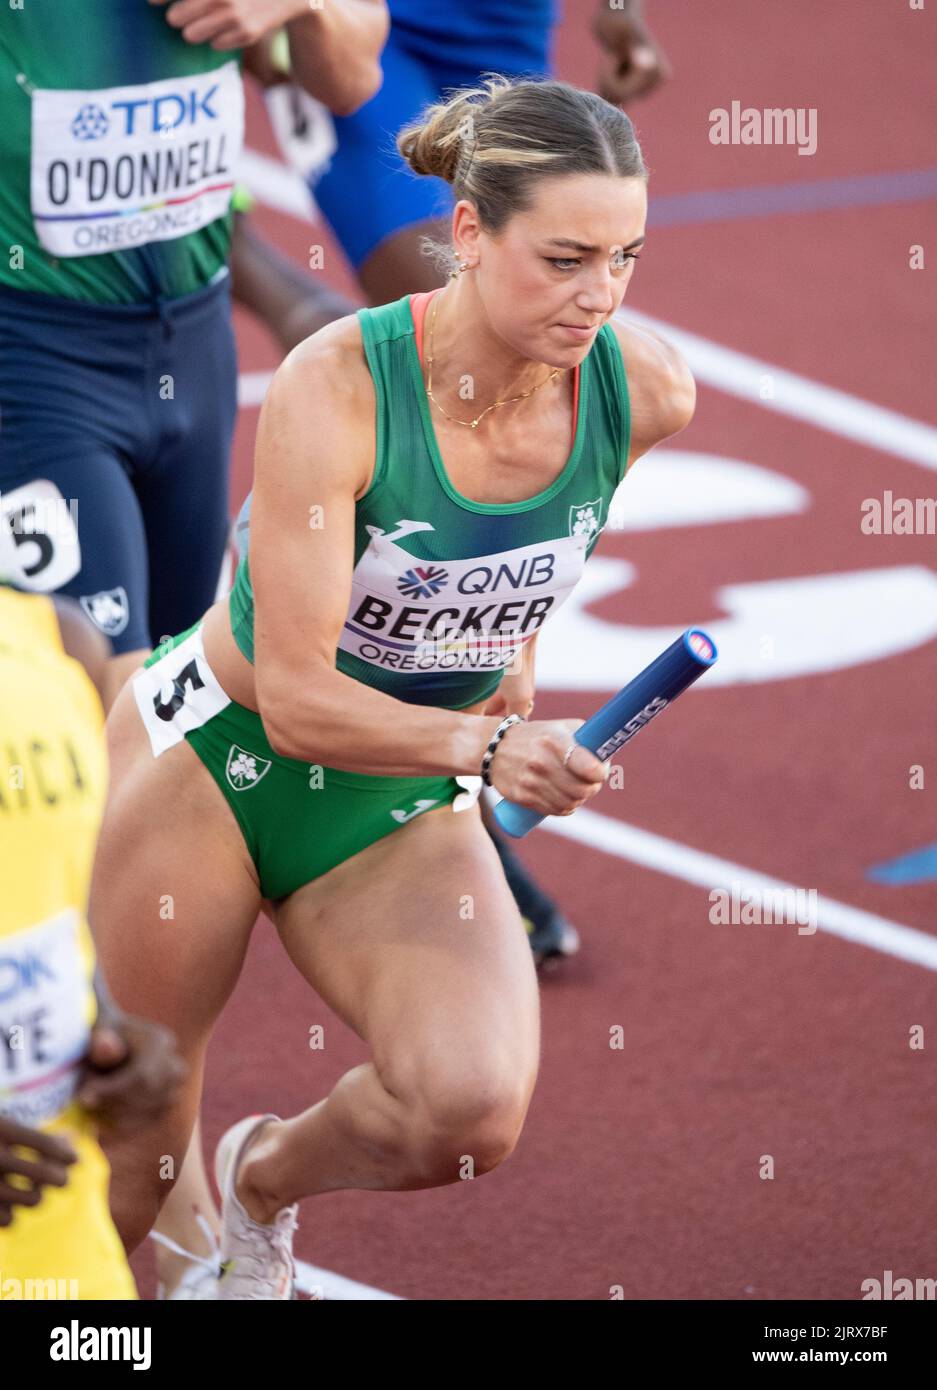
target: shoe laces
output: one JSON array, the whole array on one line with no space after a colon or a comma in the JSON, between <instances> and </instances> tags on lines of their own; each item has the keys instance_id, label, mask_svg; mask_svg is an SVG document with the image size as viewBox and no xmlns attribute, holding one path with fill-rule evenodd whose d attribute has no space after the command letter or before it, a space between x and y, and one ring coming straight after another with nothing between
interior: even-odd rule
<instances>
[{"instance_id":1,"label":"shoe laces","mask_svg":"<svg viewBox=\"0 0 937 1390\"><path fill-rule=\"evenodd\" d=\"M222 1279L229 1269L236 1273L237 1278L259 1286L270 1286L272 1263L288 1270L291 1286L295 1281L295 1265L292 1250L292 1240L298 1226L297 1206L293 1205L278 1212L272 1223L266 1224L258 1223L245 1214L234 1233L228 1260L222 1263Z\"/></svg>"},{"instance_id":2,"label":"shoe laces","mask_svg":"<svg viewBox=\"0 0 937 1390\"><path fill-rule=\"evenodd\" d=\"M186 1249L174 1240L155 1230L150 1233L151 1238L174 1253L187 1259L190 1263L200 1266L217 1278L221 1267L221 1258L220 1245L216 1233L203 1214L196 1208L195 1219L207 1242L209 1249L208 1255L199 1255Z\"/></svg>"}]
</instances>

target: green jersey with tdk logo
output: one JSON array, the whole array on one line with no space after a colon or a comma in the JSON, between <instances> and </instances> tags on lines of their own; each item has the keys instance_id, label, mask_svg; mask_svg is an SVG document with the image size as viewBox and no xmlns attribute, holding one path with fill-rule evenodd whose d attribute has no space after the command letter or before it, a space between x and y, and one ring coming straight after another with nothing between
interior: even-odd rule
<instances>
[{"instance_id":1,"label":"green jersey with tdk logo","mask_svg":"<svg viewBox=\"0 0 937 1390\"><path fill-rule=\"evenodd\" d=\"M230 198L243 137L243 100L238 55L188 43L166 21L166 8L140 0L23 0L19 9L2 0L0 16L0 285L94 303L136 303L184 295L207 285L225 266L230 238Z\"/></svg>"},{"instance_id":2,"label":"green jersey with tdk logo","mask_svg":"<svg viewBox=\"0 0 937 1390\"><path fill-rule=\"evenodd\" d=\"M349 606L336 653L336 669L404 701L459 709L489 697L530 639L573 590L608 518L611 500L626 468L630 433L628 390L619 346L611 325L602 327L580 368L575 439L565 467L550 486L535 496L515 503L485 504L463 497L450 482L436 442L418 354L411 301L407 295L393 304L358 311L364 348L377 395L376 467L369 490L356 503L354 568ZM253 595L245 547L229 600L232 631L242 653L253 662Z\"/></svg>"}]
</instances>

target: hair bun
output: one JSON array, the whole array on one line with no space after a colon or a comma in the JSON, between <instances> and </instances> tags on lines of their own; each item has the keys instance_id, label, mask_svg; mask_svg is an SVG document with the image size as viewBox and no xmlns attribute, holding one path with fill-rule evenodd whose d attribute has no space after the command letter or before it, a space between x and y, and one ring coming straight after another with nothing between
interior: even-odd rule
<instances>
[{"instance_id":1,"label":"hair bun","mask_svg":"<svg viewBox=\"0 0 937 1390\"><path fill-rule=\"evenodd\" d=\"M452 131L445 106L437 106L428 110L423 124L406 128L398 135L397 146L399 152L417 174L439 177L451 184L454 179L459 162L461 138L459 130Z\"/></svg>"},{"instance_id":2,"label":"hair bun","mask_svg":"<svg viewBox=\"0 0 937 1390\"><path fill-rule=\"evenodd\" d=\"M475 121L480 113L496 99L499 93L512 85L508 79L498 74L490 74L485 77L483 86L459 90L448 100L428 105L416 122L406 127L399 134L396 147L415 173L439 177L451 184L455 180L463 153L467 155L466 164L470 163L475 143Z\"/></svg>"},{"instance_id":3,"label":"hair bun","mask_svg":"<svg viewBox=\"0 0 937 1390\"><path fill-rule=\"evenodd\" d=\"M596 94L553 79L512 79L490 72L482 74L478 87L450 91L399 132L396 144L401 156L416 174L438 177L450 185L456 198L473 202L483 231L495 236L517 212L529 209L541 178L592 174L646 180L647 173L629 116ZM443 264L451 262L452 251L423 237L423 246Z\"/></svg>"}]
</instances>

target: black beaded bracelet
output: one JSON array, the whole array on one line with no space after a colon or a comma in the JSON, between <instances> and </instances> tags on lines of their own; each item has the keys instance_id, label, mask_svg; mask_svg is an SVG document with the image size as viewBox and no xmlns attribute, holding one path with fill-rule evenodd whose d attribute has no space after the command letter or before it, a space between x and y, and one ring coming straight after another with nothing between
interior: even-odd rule
<instances>
[{"instance_id":1,"label":"black beaded bracelet","mask_svg":"<svg viewBox=\"0 0 937 1390\"><path fill-rule=\"evenodd\" d=\"M508 716L501 722L488 745L482 760L481 771L481 776L485 785L492 786L489 770L496 749L507 730L514 724L518 722L526 722L523 717L515 713Z\"/></svg>"}]
</instances>

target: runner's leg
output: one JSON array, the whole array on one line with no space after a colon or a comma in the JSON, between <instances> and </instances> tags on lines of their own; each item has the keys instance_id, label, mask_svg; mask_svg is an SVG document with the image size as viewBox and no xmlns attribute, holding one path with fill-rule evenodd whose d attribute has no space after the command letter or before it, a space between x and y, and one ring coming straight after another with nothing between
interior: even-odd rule
<instances>
[{"instance_id":1,"label":"runner's leg","mask_svg":"<svg viewBox=\"0 0 937 1390\"><path fill-rule=\"evenodd\" d=\"M0 507L15 543L16 581L25 587L73 597L109 640L113 655L105 677L105 705L109 707L127 676L150 650L149 610L150 598L146 529L135 487L137 464L152 445L145 406L147 378L139 347L153 328L149 311L65 303L44 295L0 293L0 328L5 346L0 361Z\"/></svg>"},{"instance_id":2,"label":"runner's leg","mask_svg":"<svg viewBox=\"0 0 937 1390\"><path fill-rule=\"evenodd\" d=\"M524 929L494 848L475 809L428 811L287 897L277 910L277 928L291 958L317 992L372 1048L372 1060L347 1072L328 1096L299 1115L263 1129L240 1167L238 1194L253 1219L264 1221L300 1197L343 1188L406 1190L457 1182L470 1159L476 1174L487 1172L510 1154L520 1132L536 1078L539 1049L539 1002L536 976Z\"/></svg>"},{"instance_id":3,"label":"runner's leg","mask_svg":"<svg viewBox=\"0 0 937 1390\"><path fill-rule=\"evenodd\" d=\"M138 470L135 484L143 519L149 568L149 628L154 644L193 625L214 602L229 535L228 505L230 456L237 405L237 362L228 285L224 283L164 308L165 322L153 328L147 372L147 397L153 424L154 447L145 465Z\"/></svg>"},{"instance_id":4,"label":"runner's leg","mask_svg":"<svg viewBox=\"0 0 937 1390\"><path fill-rule=\"evenodd\" d=\"M114 1219L129 1252L144 1238L182 1165L198 1108L205 1050L215 1021L236 982L261 902L256 876L238 824L194 750L185 741L154 758L128 682L120 694L108 720L111 786L96 857L89 915L102 970L117 1001L130 1012L160 1021L173 1030L191 1070L179 1100L161 1120L120 1140L104 1143L112 1168L111 1205Z\"/></svg>"}]
</instances>

